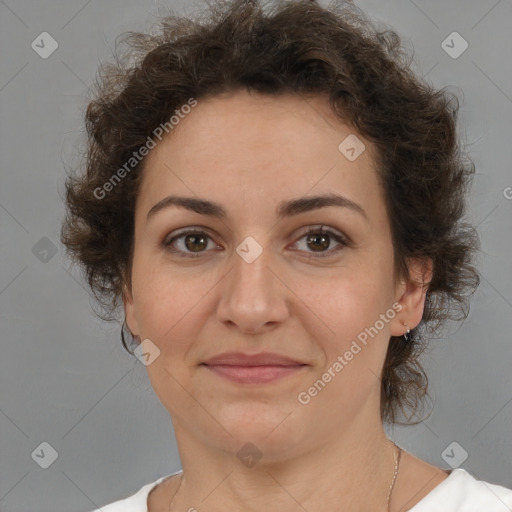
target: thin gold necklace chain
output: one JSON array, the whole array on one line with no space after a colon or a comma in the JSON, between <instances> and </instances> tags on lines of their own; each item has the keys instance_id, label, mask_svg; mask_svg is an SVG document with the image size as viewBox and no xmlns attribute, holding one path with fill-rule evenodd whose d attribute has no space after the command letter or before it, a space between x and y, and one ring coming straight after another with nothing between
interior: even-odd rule
<instances>
[{"instance_id":1,"label":"thin gold necklace chain","mask_svg":"<svg viewBox=\"0 0 512 512\"><path fill-rule=\"evenodd\" d=\"M387 501L387 512L390 512L390 501L391 497L399 470L400 461L402 452L402 448L398 447L394 442L398 449L398 453L396 458L395 463L394 473L392 481L390 485ZM172 506L174 502L183 481L183 474L180 480L180 484L171 501L168 510L172 512Z\"/></svg>"},{"instance_id":2,"label":"thin gold necklace chain","mask_svg":"<svg viewBox=\"0 0 512 512\"><path fill-rule=\"evenodd\" d=\"M395 462L395 466L394 473L392 481L390 485L387 501L387 512L390 512L390 501L392 492L394 488L397 476L399 471L399 467L402 451L403 450L399 447L394 443L393 442L398 449L398 453Z\"/></svg>"},{"instance_id":3,"label":"thin gold necklace chain","mask_svg":"<svg viewBox=\"0 0 512 512\"><path fill-rule=\"evenodd\" d=\"M180 489L183 482L183 473L180 479L180 483L169 505L168 510L170 512L172 512L172 507L176 497Z\"/></svg>"}]
</instances>

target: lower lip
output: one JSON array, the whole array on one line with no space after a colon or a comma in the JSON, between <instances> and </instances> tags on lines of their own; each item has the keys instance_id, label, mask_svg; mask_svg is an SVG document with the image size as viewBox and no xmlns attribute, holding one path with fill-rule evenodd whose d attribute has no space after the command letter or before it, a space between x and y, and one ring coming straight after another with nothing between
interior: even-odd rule
<instances>
[{"instance_id":1,"label":"lower lip","mask_svg":"<svg viewBox=\"0 0 512 512\"><path fill-rule=\"evenodd\" d=\"M235 382L240 383L265 383L272 382L285 377L296 373L307 365L287 366L245 366L223 365L203 365L208 369L216 374Z\"/></svg>"}]
</instances>

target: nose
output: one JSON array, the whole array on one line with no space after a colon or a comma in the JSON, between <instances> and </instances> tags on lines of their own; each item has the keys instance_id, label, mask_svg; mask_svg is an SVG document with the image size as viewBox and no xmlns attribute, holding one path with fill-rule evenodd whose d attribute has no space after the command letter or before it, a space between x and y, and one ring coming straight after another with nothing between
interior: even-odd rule
<instances>
[{"instance_id":1,"label":"nose","mask_svg":"<svg viewBox=\"0 0 512 512\"><path fill-rule=\"evenodd\" d=\"M269 249L263 248L262 252L254 261L250 262L234 251L231 260L230 270L221 282L219 303L217 309L217 316L218 320L232 327L236 326L240 331L253 334L262 333L275 328L286 320L289 314L288 308L291 291L283 284L284 279L279 274L279 268Z\"/></svg>"}]
</instances>

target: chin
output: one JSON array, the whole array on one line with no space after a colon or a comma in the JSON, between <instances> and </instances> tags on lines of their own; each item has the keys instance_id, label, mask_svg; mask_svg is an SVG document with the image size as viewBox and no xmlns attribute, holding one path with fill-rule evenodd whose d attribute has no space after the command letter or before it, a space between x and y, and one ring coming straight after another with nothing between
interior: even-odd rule
<instances>
[{"instance_id":1,"label":"chin","mask_svg":"<svg viewBox=\"0 0 512 512\"><path fill-rule=\"evenodd\" d=\"M236 452L247 443L252 443L267 458L272 458L284 454L294 447L303 442L304 436L303 428L305 424L297 425L298 416L290 413L292 411L285 411L280 408L262 405L247 404L247 407L237 407L219 416L219 421L233 437L225 440L229 442L231 450Z\"/></svg>"}]
</instances>

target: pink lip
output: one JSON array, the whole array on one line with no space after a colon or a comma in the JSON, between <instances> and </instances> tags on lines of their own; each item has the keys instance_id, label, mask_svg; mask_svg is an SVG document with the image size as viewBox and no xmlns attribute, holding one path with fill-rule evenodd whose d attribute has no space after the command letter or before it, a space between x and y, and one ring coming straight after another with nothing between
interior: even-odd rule
<instances>
[{"instance_id":1,"label":"pink lip","mask_svg":"<svg viewBox=\"0 0 512 512\"><path fill-rule=\"evenodd\" d=\"M210 359L203 364L207 369L221 376L238 383L264 383L271 382L295 373L307 365L281 355L272 353L246 354L233 352L231 353L225 353Z\"/></svg>"},{"instance_id":2,"label":"pink lip","mask_svg":"<svg viewBox=\"0 0 512 512\"><path fill-rule=\"evenodd\" d=\"M222 365L205 365L205 368L221 376L238 383L266 383L274 381L294 373L301 369L306 365L292 366L274 366L270 365L262 366L244 366Z\"/></svg>"},{"instance_id":3,"label":"pink lip","mask_svg":"<svg viewBox=\"0 0 512 512\"><path fill-rule=\"evenodd\" d=\"M211 358L204 362L204 364L211 365L222 365L245 366L263 366L267 365L278 366L295 366L303 364L299 361L274 353L264 352L253 354L246 354L239 352L226 352Z\"/></svg>"}]
</instances>

